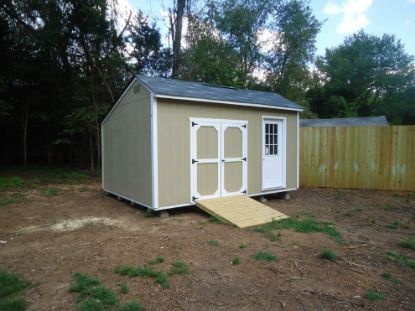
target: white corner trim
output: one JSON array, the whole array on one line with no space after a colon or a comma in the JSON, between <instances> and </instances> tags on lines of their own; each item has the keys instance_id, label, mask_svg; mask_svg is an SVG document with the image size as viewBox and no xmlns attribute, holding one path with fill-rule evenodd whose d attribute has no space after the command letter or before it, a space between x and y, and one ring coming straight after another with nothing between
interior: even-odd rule
<instances>
[{"instance_id":1,"label":"white corner trim","mask_svg":"<svg viewBox=\"0 0 415 311\"><path fill-rule=\"evenodd\" d=\"M152 180L152 203L153 209L158 209L159 205L158 178L158 134L157 127L158 129L157 116L157 100L154 94L150 94L151 102L150 101L151 109L151 158Z\"/></svg>"},{"instance_id":2,"label":"white corner trim","mask_svg":"<svg viewBox=\"0 0 415 311\"><path fill-rule=\"evenodd\" d=\"M176 96L164 95L156 94L156 98L167 99L181 100L188 101L193 101L218 104L224 104L242 106L261 108L280 110L294 111L298 111L300 112L304 110L302 109L279 107L271 106L267 105L253 104L238 102L215 100L206 99L193 97L186 97Z\"/></svg>"},{"instance_id":3,"label":"white corner trim","mask_svg":"<svg viewBox=\"0 0 415 311\"><path fill-rule=\"evenodd\" d=\"M104 162L105 164L104 157L104 131L103 124L101 124L101 188L104 189Z\"/></svg>"}]
</instances>

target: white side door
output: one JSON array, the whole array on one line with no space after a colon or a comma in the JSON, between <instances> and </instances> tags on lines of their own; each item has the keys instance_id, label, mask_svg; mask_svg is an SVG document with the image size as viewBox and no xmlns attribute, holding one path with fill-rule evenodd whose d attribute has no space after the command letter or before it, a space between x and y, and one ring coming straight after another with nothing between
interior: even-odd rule
<instances>
[{"instance_id":1,"label":"white side door","mask_svg":"<svg viewBox=\"0 0 415 311\"><path fill-rule=\"evenodd\" d=\"M285 124L283 119L265 118L263 119L262 142L262 189L264 190L276 188L285 188Z\"/></svg>"}]
</instances>

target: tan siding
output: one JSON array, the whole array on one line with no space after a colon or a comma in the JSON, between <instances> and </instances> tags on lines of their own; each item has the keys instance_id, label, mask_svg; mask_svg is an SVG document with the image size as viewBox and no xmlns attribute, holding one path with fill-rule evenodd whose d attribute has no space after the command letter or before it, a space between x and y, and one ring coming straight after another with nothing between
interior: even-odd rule
<instances>
[{"instance_id":1,"label":"tan siding","mask_svg":"<svg viewBox=\"0 0 415 311\"><path fill-rule=\"evenodd\" d=\"M118 194L144 204L152 206L151 175L151 122L150 113L151 109L150 94L142 85L140 89L140 93L134 94L134 86L132 86L108 119L103 126L103 162L104 160L103 181L104 189ZM134 85L139 85L136 81Z\"/></svg>"},{"instance_id":2,"label":"tan siding","mask_svg":"<svg viewBox=\"0 0 415 311\"><path fill-rule=\"evenodd\" d=\"M282 111L271 109L253 108L225 105L206 104L197 102L188 102L166 99L158 99L158 146L159 168L159 203L161 207L178 204L185 204L190 202L190 129L189 118L192 117L243 120L248 120L248 195L262 192L262 116L287 117L287 136L286 185L288 189L297 188L297 121L296 112Z\"/></svg>"}]
</instances>

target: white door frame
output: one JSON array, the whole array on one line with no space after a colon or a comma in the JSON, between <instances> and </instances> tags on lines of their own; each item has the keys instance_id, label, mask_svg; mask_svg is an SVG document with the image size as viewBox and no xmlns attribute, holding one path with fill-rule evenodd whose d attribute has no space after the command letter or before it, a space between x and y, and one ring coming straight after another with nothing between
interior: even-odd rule
<instances>
[{"instance_id":1,"label":"white door frame","mask_svg":"<svg viewBox=\"0 0 415 311\"><path fill-rule=\"evenodd\" d=\"M247 139L248 121L244 120L216 119L206 118L189 118L190 132L190 202L193 202L197 199L201 198L206 199L219 197L229 195L241 194L243 190L247 191L247 180L248 176L247 171L248 162L247 155L248 143ZM192 159L197 159L197 130L202 126L210 126L215 128L218 133L218 159L207 159L199 161L199 163L218 163L218 188L215 194L206 196L202 196L198 193L197 186L197 174L196 163L192 163ZM224 160L224 143L222 125L230 126L235 125L235 127L243 125L243 130L242 134L243 140L243 157L247 157L244 166L243 164L242 185L240 192L227 193L225 195L223 189L224 176L222 160ZM236 160L241 161L236 157L235 159L228 159L227 163Z\"/></svg>"},{"instance_id":2,"label":"white door frame","mask_svg":"<svg viewBox=\"0 0 415 311\"><path fill-rule=\"evenodd\" d=\"M262 135L261 144L262 154L261 152L262 157L261 166L261 187L262 191L265 191L275 189L282 189L286 188L286 117L278 116L262 116L261 131ZM281 157L282 181L282 185L280 186L270 188L268 187L264 187L263 182L263 161L265 157L265 128L264 124L267 120L274 121L282 121L282 135L278 134L278 136L281 136L282 142L282 153Z\"/></svg>"}]
</instances>

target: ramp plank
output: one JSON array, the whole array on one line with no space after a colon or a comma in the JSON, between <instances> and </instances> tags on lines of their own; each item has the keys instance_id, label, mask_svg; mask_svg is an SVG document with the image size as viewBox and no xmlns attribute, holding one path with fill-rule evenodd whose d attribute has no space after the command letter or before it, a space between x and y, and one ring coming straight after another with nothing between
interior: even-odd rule
<instances>
[{"instance_id":1,"label":"ramp plank","mask_svg":"<svg viewBox=\"0 0 415 311\"><path fill-rule=\"evenodd\" d=\"M245 195L233 196L202 200L197 200L196 205L206 212L226 222L241 228L249 227L268 223L274 220L279 220L289 217L284 214L279 212Z\"/></svg>"}]
</instances>

